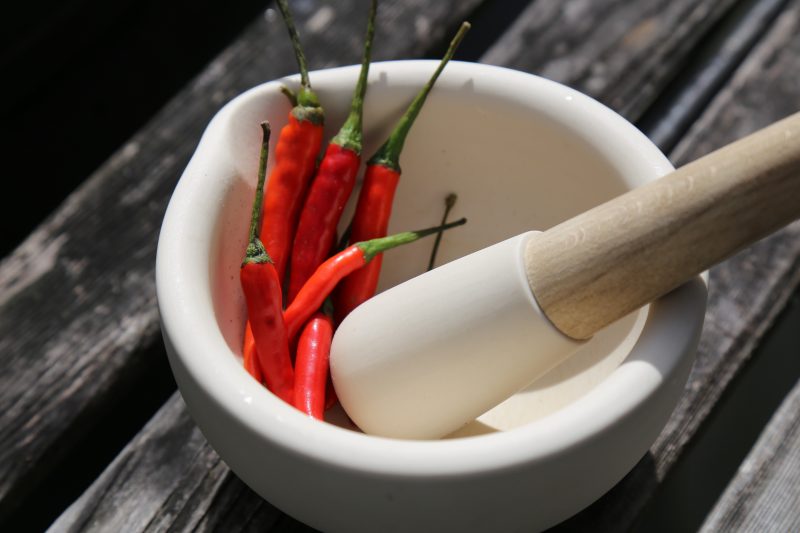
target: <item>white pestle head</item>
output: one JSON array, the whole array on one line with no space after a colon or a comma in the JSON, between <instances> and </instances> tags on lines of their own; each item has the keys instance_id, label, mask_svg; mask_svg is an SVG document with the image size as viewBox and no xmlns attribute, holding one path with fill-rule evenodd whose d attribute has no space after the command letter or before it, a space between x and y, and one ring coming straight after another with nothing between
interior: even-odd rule
<instances>
[{"instance_id":1,"label":"white pestle head","mask_svg":"<svg viewBox=\"0 0 800 533\"><path fill-rule=\"evenodd\" d=\"M564 335L551 324L537 304L529 288L523 259L526 242L535 232L528 232L471 254L412 279L380 294L355 309L340 325L333 340L330 363L332 378L341 404L353 421L367 434L408 439L429 439L442 437L454 431L512 395L574 353L583 344Z\"/></svg>"}]
</instances>

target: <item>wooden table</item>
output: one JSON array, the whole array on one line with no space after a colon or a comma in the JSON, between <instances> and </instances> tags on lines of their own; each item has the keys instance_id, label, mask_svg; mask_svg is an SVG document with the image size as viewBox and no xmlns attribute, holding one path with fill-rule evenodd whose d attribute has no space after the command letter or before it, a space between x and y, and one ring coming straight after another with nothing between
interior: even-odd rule
<instances>
[{"instance_id":1,"label":"wooden table","mask_svg":"<svg viewBox=\"0 0 800 533\"><path fill-rule=\"evenodd\" d=\"M223 530L291 531L308 529L251 492L220 460L191 420L169 374L159 330L153 271L158 230L168 199L209 118L229 99L253 85L296 71L280 18L270 9L256 19L70 195L0 263L0 531L36 529L52 524L53 531ZM608 105L644 130L677 166L800 109L800 0L636 0L427 1L383 0L380 5L374 60L439 56L460 20L471 19L474 28L457 59L479 61L534 73L575 87ZM800 281L800 224L795 223L711 270L709 307L695 366L674 414L649 452L623 480L597 502L555 530L674 530L688 527L709 530L800 531L800 343L797 287ZM365 0L294 2L311 68L358 63Z\"/></svg>"}]
</instances>

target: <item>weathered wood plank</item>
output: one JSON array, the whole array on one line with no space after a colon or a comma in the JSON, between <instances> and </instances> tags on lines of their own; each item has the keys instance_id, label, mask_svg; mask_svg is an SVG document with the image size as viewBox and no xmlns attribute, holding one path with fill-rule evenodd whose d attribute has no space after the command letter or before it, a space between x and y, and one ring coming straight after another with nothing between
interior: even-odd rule
<instances>
[{"instance_id":1,"label":"weathered wood plank","mask_svg":"<svg viewBox=\"0 0 800 533\"><path fill-rule=\"evenodd\" d=\"M637 123L644 133L664 151L671 151L693 123L742 62L744 57L767 31L786 4L786 0L746 0L737 4L715 27L709 36L703 39L701 47L691 63L681 70L665 91Z\"/></svg>"},{"instance_id":2,"label":"weathered wood plank","mask_svg":"<svg viewBox=\"0 0 800 533\"><path fill-rule=\"evenodd\" d=\"M134 385L144 384L154 351L146 348L160 344L153 272L158 231L170 194L205 125L222 103L253 85L297 71L280 16L270 10L260 19L73 194L20 247L0 263L0 402L4 407L0 416L0 524L46 474L68 455L82 436L95 428L109 407L133 390ZM381 4L374 57L380 59L418 56L441 45L447 28L463 19L480 0L428 3L423 0L387 0ZM315 1L297 2L295 14L303 30L311 69L359 62L366 8L363 2L347 0L332 5Z\"/></svg>"},{"instance_id":3,"label":"weathered wood plank","mask_svg":"<svg viewBox=\"0 0 800 533\"><path fill-rule=\"evenodd\" d=\"M693 48L703 37L735 4L736 0L709 2L643 0L635 2L623 0L611 0L600 2L533 2L519 17L514 25L485 55L480 61L538 74L575 87L610 106L634 122L653 102L672 78L692 60Z\"/></svg>"},{"instance_id":4,"label":"weathered wood plank","mask_svg":"<svg viewBox=\"0 0 800 533\"><path fill-rule=\"evenodd\" d=\"M800 531L800 492L796 489L800 476L800 380L774 415L703 525L701 531L705 533L720 531L759 532Z\"/></svg>"},{"instance_id":5,"label":"weathered wood plank","mask_svg":"<svg viewBox=\"0 0 800 533\"><path fill-rule=\"evenodd\" d=\"M179 484L168 490L152 486L141 488L149 494L126 499L119 497L120 488L107 483L115 477L132 475L122 472L124 461L117 461L80 500L54 524L53 531L73 531L92 523L100 530L103 524L115 521L127 514L128 507L139 505L139 497L153 515L203 516L197 527L210 530L224 523L226 529L283 530L302 527L294 522L276 521L272 507L246 488L232 474L214 469L213 473L186 467L178 473L182 478ZM593 18L583 11L589 3L573 1L562 3L565 12L550 13L548 3L535 3L531 9L542 9L551 15L542 26L547 26L550 35L584 35L582 39L568 40L553 57L550 73L564 72L568 74L574 70L563 66L568 63L583 64L583 55L594 49L582 41L591 39L587 34L587 21ZM650 18L658 18L653 5L649 11L643 12L638 4L632 6L623 2L592 3L593 14L602 13L609 18L621 18L634 28ZM145 470L136 474L142 479L157 475L160 467L158 462L146 463L138 458L157 454L157 441L147 438L148 428L122 455L137 463L137 468ZM162 437L170 441L189 442L193 435L178 423L183 412L164 408L154 419L150 426L175 428ZM648 54L637 47L620 45L619 56L627 58L626 68L614 70L613 78L605 79L603 86L612 87L641 65ZM537 54L542 47L532 40L525 48L519 46L513 53L503 52L501 47L493 49L487 57L497 63L519 61L527 53ZM208 494L197 494L195 498L186 497L182 499L171 495L189 493L208 477L216 476L216 482L206 481L215 489ZM686 59L679 53L688 53L675 42L669 54L670 62L678 65ZM588 79L577 76L573 78L567 76L558 80L569 82L581 89L587 89ZM703 17L694 17L698 34L713 22ZM625 43L636 37L624 38L627 27L616 27L616 42ZM551 64L544 56L531 69L547 72ZM670 77L660 70L661 75L653 82L663 87ZM662 46L662 38L648 38L648 46ZM638 106L622 110L635 120ZM137 524L133 529L149 529L150 521ZM676 19L673 4L663 7ZM706 2L706 12L715 9L716 3ZM187 521L172 525L176 528L190 527ZM176 501L184 501L184 507L178 510L174 507ZM613 99L605 98L607 103L614 104ZM662 28L658 37L668 32ZM698 3L685 2L684 7ZM723 11L714 11L717 18Z\"/></svg>"},{"instance_id":6,"label":"weathered wood plank","mask_svg":"<svg viewBox=\"0 0 800 533\"><path fill-rule=\"evenodd\" d=\"M250 530L268 531L276 528L285 531L288 525L304 527L258 497L233 475L209 445L191 419L179 394L175 394L89 489L52 526L51 531L89 532L117 531L212 530L224 524L226 531Z\"/></svg>"},{"instance_id":7,"label":"weathered wood plank","mask_svg":"<svg viewBox=\"0 0 800 533\"><path fill-rule=\"evenodd\" d=\"M697 429L731 379L746 362L763 333L772 323L800 282L800 224L794 223L712 271L710 311L707 315L706 328L707 334L702 338L697 362L690 378L688 389L672 420L682 419L689 423L670 424L655 448L665 459L660 463L662 469L672 462L678 445L686 443ZM712 103L706 112L672 154L672 159L679 165L800 110L800 79L795 75L800 67L800 1L794 0L777 21L772 30L741 67L728 86ZM666 436L676 430L673 438Z\"/></svg>"},{"instance_id":8,"label":"weathered wood plank","mask_svg":"<svg viewBox=\"0 0 800 533\"><path fill-rule=\"evenodd\" d=\"M624 480L591 507L565 524L564 529L627 527L633 522L644 504L690 443L730 382L745 366L763 336L800 282L800 223L796 223L743 251L711 271L709 305L696 362L683 395L670 420L649 454ZM676 164L687 162L800 109L800 80L796 75L800 62L800 1L794 0L787 7L768 34L753 51L671 155Z\"/></svg>"}]
</instances>

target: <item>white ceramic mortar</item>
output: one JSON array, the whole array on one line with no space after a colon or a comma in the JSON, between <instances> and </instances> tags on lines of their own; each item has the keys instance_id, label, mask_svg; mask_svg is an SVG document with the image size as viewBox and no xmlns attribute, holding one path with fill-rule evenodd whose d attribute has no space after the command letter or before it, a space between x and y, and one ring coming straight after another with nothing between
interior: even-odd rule
<instances>
[{"instance_id":1,"label":"white ceramic mortar","mask_svg":"<svg viewBox=\"0 0 800 533\"><path fill-rule=\"evenodd\" d=\"M544 529L574 514L610 489L646 452L670 416L691 367L705 309L706 287L699 278L598 334L578 354L456 434L439 441L407 441L368 436L348 428L344 416L333 412L330 424L313 420L277 399L248 376L241 366L241 344L245 307L237 279L255 183L261 120L269 120L276 132L285 122L289 108L277 81L256 87L227 104L210 123L170 202L160 236L156 272L163 333L173 371L188 408L210 443L240 478L271 503L300 520L324 531L492 531ZM673 169L669 162L639 131L607 108L567 87L529 75L491 66L454 62L447 67L412 131L401 160L403 171L389 232L426 227L440 221L445 195L453 190L460 196L452 217L468 216L469 224L445 235L440 252L440 264L530 229L541 230ZM399 115L436 66L432 61L406 61L373 64L365 111L365 156L369 156L386 136ZM346 115L358 66L311 73L311 81L326 109L328 134L334 133ZM430 239L386 253L380 287L389 287L425 270L431 243Z\"/></svg>"}]
</instances>

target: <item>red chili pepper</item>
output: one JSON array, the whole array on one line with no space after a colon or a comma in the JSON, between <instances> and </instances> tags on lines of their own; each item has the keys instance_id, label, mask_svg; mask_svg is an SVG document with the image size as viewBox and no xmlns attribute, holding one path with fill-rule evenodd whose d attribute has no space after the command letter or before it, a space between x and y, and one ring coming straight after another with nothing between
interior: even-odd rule
<instances>
[{"instance_id":1,"label":"red chili pepper","mask_svg":"<svg viewBox=\"0 0 800 533\"><path fill-rule=\"evenodd\" d=\"M296 376L294 404L301 411L315 418L322 420L326 406L326 390L328 378L329 355L333 334L333 322L331 317L321 312L317 312L306 324L298 340L296 359Z\"/></svg>"},{"instance_id":2,"label":"red chili pepper","mask_svg":"<svg viewBox=\"0 0 800 533\"><path fill-rule=\"evenodd\" d=\"M258 356L256 351L255 340L253 336L251 325L249 319L246 323L243 345L243 364L245 368L258 382L263 383L264 379L262 370L258 361Z\"/></svg>"},{"instance_id":3,"label":"red chili pepper","mask_svg":"<svg viewBox=\"0 0 800 533\"><path fill-rule=\"evenodd\" d=\"M307 280L328 255L336 237L336 230L341 214L354 187L359 166L362 147L362 117L374 28L374 20L376 9L376 0L372 0L360 74L352 101L349 116L339 132L332 140L327 149L317 174L312 183L300 217L292 252L288 298L289 304Z\"/></svg>"},{"instance_id":4,"label":"red chili pepper","mask_svg":"<svg viewBox=\"0 0 800 533\"><path fill-rule=\"evenodd\" d=\"M299 36L287 4L286 0L278 0L278 6L283 16L293 47L301 75L301 88L296 95L284 87L283 91L292 102L293 108L289 113L288 122L281 130L275 149L274 164L266 188L260 238L271 253L279 279L283 280L300 212L322 143L324 119L324 111L310 85L305 57L299 42ZM258 367L256 350L251 328L248 321L245 331L243 349L245 367L258 381L264 381L259 376L263 375Z\"/></svg>"},{"instance_id":5,"label":"red chili pepper","mask_svg":"<svg viewBox=\"0 0 800 533\"><path fill-rule=\"evenodd\" d=\"M417 95L386 141L374 156L369 160L352 224L351 241L362 241L382 237L387 234L394 196L401 173L399 158L407 136L429 93L447 63L453 56L459 44L470 27L469 23L464 22L451 42L447 51L433 75ZM378 282L382 260L380 256L367 267L348 277L337 291L335 298L337 324L356 307L374 295Z\"/></svg>"},{"instance_id":6,"label":"red chili pepper","mask_svg":"<svg viewBox=\"0 0 800 533\"><path fill-rule=\"evenodd\" d=\"M258 175L258 180L251 218L249 241L240 271L240 281L243 289L259 362L267 387L276 395L292 405L294 399L293 394L294 375L290 356L286 326L283 320L281 296L281 284L271 259L257 236L258 219L261 208L266 171L267 155L269 139L269 127L267 123L262 123L263 135Z\"/></svg>"},{"instance_id":7,"label":"red chili pepper","mask_svg":"<svg viewBox=\"0 0 800 533\"><path fill-rule=\"evenodd\" d=\"M301 87L296 96L284 88L294 106L290 112L287 125L282 128L274 152L274 163L267 184L260 238L273 259L279 278L283 279L300 212L309 182L313 175L322 144L324 117L324 111L310 85L306 61L299 41L299 37L286 0L278 0L278 5L286 24L295 53L301 75Z\"/></svg>"},{"instance_id":8,"label":"red chili pepper","mask_svg":"<svg viewBox=\"0 0 800 533\"><path fill-rule=\"evenodd\" d=\"M322 304L341 279L367 264L376 256L389 249L412 242L431 234L465 224L466 217L445 225L416 231L398 233L390 236L356 243L330 258L321 264L298 293L296 298L287 308L284 314L284 320L286 324L290 340L296 336L300 329Z\"/></svg>"}]
</instances>

